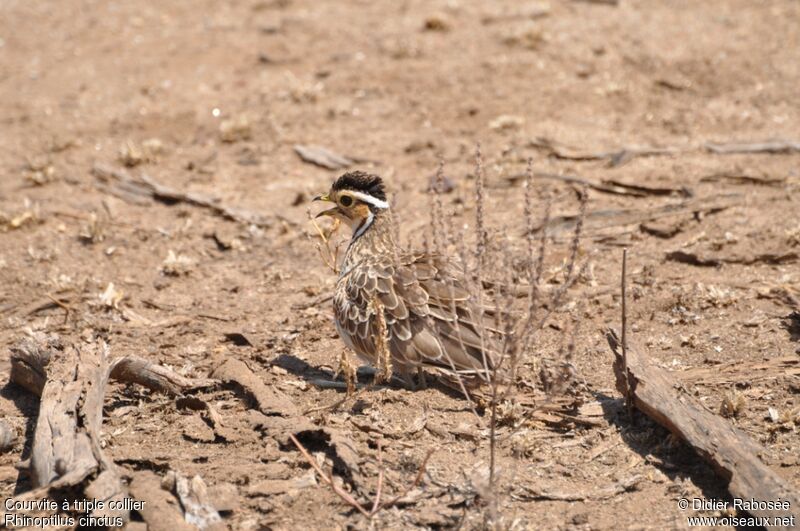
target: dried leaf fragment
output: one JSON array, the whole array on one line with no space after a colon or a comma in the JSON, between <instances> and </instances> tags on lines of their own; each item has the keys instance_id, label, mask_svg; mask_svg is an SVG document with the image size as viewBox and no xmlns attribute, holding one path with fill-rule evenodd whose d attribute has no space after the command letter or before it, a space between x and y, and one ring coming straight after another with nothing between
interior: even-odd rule
<instances>
[{"instance_id":1,"label":"dried leaf fragment","mask_svg":"<svg viewBox=\"0 0 800 531\"><path fill-rule=\"evenodd\" d=\"M238 117L222 121L219 128L220 139L226 143L233 143L239 141L248 140L252 139L253 134L251 125L249 119L245 116L240 116Z\"/></svg>"},{"instance_id":2,"label":"dried leaf fragment","mask_svg":"<svg viewBox=\"0 0 800 531\"><path fill-rule=\"evenodd\" d=\"M169 250L167 256L160 269L163 274L171 276L177 276L188 275L192 270L196 264L194 260L182 254L176 254L173 250Z\"/></svg>"}]
</instances>

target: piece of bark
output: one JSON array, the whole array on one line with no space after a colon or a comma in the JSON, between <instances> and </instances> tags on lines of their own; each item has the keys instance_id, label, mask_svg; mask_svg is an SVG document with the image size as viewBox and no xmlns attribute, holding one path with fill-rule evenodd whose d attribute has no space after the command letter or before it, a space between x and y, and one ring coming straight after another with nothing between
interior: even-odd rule
<instances>
[{"instance_id":1,"label":"piece of bark","mask_svg":"<svg viewBox=\"0 0 800 531\"><path fill-rule=\"evenodd\" d=\"M326 169L336 170L346 168L354 164L355 161L347 157L335 153L324 147L316 145L302 145L298 144L294 146L294 150L303 161L313 164Z\"/></svg>"},{"instance_id":2,"label":"piece of bark","mask_svg":"<svg viewBox=\"0 0 800 531\"><path fill-rule=\"evenodd\" d=\"M130 355L115 359L112 363L110 375L112 379L123 382L140 384L152 390L172 395L181 395L185 392L214 386L219 383L211 379L196 379L184 377L165 367L150 362L138 356Z\"/></svg>"},{"instance_id":3,"label":"piece of bark","mask_svg":"<svg viewBox=\"0 0 800 531\"><path fill-rule=\"evenodd\" d=\"M800 499L793 488L760 460L759 455L765 453L765 449L742 431L732 425L722 417L706 409L692 396L676 391L675 382L666 371L650 363L637 347L629 343L626 348L627 374L623 374L623 364L620 339L612 329L605 335L615 356L614 367L617 388L623 395L630 396L635 407L692 447L700 456L711 464L719 476L728 482L728 488L733 498L765 500L787 500L791 506L789 511L753 509L749 511L754 517L787 517L794 514L796 522L800 516ZM788 529L788 526L772 525L767 529Z\"/></svg>"},{"instance_id":4,"label":"piece of bark","mask_svg":"<svg viewBox=\"0 0 800 531\"><path fill-rule=\"evenodd\" d=\"M777 178L766 176L758 176L740 172L720 172L705 176L700 179L701 182L709 182L728 181L735 184L749 184L761 186L781 186L787 183L785 178Z\"/></svg>"},{"instance_id":5,"label":"piece of bark","mask_svg":"<svg viewBox=\"0 0 800 531\"><path fill-rule=\"evenodd\" d=\"M31 456L31 470L33 482L36 487L60 487L77 485L92 474L106 471L113 472L115 468L112 462L101 453L99 436L102 419L103 398L108 376L108 349L106 345L86 344L65 349L62 354L51 360L47 368L48 378L42 392L40 410L36 428ZM108 498L117 492L106 492Z\"/></svg>"},{"instance_id":6,"label":"piece of bark","mask_svg":"<svg viewBox=\"0 0 800 531\"><path fill-rule=\"evenodd\" d=\"M787 154L800 152L800 142L780 139L761 142L747 143L715 143L709 142L705 144L706 149L715 154L750 154L754 153Z\"/></svg>"},{"instance_id":7,"label":"piece of bark","mask_svg":"<svg viewBox=\"0 0 800 531\"><path fill-rule=\"evenodd\" d=\"M769 253L763 253L751 255L714 255L678 250L667 253L666 259L672 261L679 262L702 267L716 267L725 264L740 264L744 265L765 264L775 265L794 262L800 259L800 253L792 251Z\"/></svg>"},{"instance_id":8,"label":"piece of bark","mask_svg":"<svg viewBox=\"0 0 800 531\"><path fill-rule=\"evenodd\" d=\"M138 511L148 526L149 531L191 531L197 529L184 520L181 508L178 499L171 493L161 488L161 480L154 472L147 470L134 472L129 487L132 498L145 502L142 509Z\"/></svg>"},{"instance_id":9,"label":"piece of bark","mask_svg":"<svg viewBox=\"0 0 800 531\"><path fill-rule=\"evenodd\" d=\"M239 360L230 357L214 370L211 376L228 384L235 385L245 392L255 403L259 411L266 415L278 415L288 417L296 416L298 412L296 407L287 396L278 390L267 387L260 378L255 375L246 364Z\"/></svg>"},{"instance_id":10,"label":"piece of bark","mask_svg":"<svg viewBox=\"0 0 800 531\"><path fill-rule=\"evenodd\" d=\"M164 185L145 175L141 175L137 180L126 171L103 164L97 163L92 167L92 172L100 181L99 188L103 191L113 194L128 202L135 204L148 204L148 198L168 204L183 203L207 209L226 219L250 225L268 228L274 224L272 220L253 212L225 205L213 198L194 192L183 192Z\"/></svg>"},{"instance_id":11,"label":"piece of bark","mask_svg":"<svg viewBox=\"0 0 800 531\"><path fill-rule=\"evenodd\" d=\"M677 220L678 221L673 220L655 221L641 224L640 229L644 232L653 236L664 239L669 239L681 233L689 223L689 218L685 218Z\"/></svg>"},{"instance_id":12,"label":"piece of bark","mask_svg":"<svg viewBox=\"0 0 800 531\"><path fill-rule=\"evenodd\" d=\"M58 337L39 333L24 338L11 348L11 381L42 397L40 411L34 436L30 462L30 471L35 489L19 496L24 499L44 498L51 489L77 488L83 491L83 497L89 499L120 500L127 495L115 465L101 450L99 437L105 388L109 377L128 382L134 382L165 393L179 395L183 392L216 384L214 380L185 378L164 367L156 365L136 356L117 358L109 367L107 347L103 344L86 344L65 347ZM157 522L165 521L170 524L162 529L183 529L157 510L158 515L147 521L151 529L159 529ZM116 511L96 511L93 516L129 516ZM157 498L148 497L145 511L163 504ZM149 487L138 488L134 496L140 500ZM211 411L212 420L219 422L219 414Z\"/></svg>"}]
</instances>

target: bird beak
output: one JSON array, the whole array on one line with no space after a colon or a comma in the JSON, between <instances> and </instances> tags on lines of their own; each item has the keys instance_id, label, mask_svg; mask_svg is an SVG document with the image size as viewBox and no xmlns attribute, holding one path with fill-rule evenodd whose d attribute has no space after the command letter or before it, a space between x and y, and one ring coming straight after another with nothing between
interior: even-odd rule
<instances>
[{"instance_id":1,"label":"bird beak","mask_svg":"<svg viewBox=\"0 0 800 531\"><path fill-rule=\"evenodd\" d=\"M315 219L318 218L326 216L335 217L340 212L338 208L339 207L335 207L330 209L322 211L315 216Z\"/></svg>"},{"instance_id":2,"label":"bird beak","mask_svg":"<svg viewBox=\"0 0 800 531\"><path fill-rule=\"evenodd\" d=\"M339 212L338 206L336 207L322 211L315 216L315 219L326 216L333 217ZM328 193L323 195L317 196L312 201L319 201L330 202L331 200Z\"/></svg>"}]
</instances>

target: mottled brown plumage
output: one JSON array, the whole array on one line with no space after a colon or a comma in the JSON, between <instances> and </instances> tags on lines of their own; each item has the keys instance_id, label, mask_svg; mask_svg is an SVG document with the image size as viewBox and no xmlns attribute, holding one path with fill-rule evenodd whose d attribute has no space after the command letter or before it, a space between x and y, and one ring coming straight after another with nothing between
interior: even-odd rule
<instances>
[{"instance_id":1,"label":"mottled brown plumage","mask_svg":"<svg viewBox=\"0 0 800 531\"><path fill-rule=\"evenodd\" d=\"M391 217L379 177L359 172L342 175L333 185L329 194L316 198L336 203L336 207L319 214L339 218L353 228L353 236L344 257L333 300L336 327L345 344L369 363L376 364L379 327L376 311L383 310L393 371L413 388L413 376L423 367L435 368L453 380L457 373L468 387L487 380L487 375L498 355L496 339L485 327L478 324L484 316L444 257L422 253L400 253L394 242Z\"/></svg>"}]
</instances>

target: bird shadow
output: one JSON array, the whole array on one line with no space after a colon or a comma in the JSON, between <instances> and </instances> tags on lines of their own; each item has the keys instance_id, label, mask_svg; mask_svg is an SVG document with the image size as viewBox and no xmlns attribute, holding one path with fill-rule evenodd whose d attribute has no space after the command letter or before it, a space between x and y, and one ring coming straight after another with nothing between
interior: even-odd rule
<instances>
[{"instance_id":1,"label":"bird shadow","mask_svg":"<svg viewBox=\"0 0 800 531\"><path fill-rule=\"evenodd\" d=\"M343 380L328 369L314 366L303 360L293 355L284 353L275 358L271 363L302 379L312 385L319 386L322 382L331 384L336 383L344 384ZM426 373L427 388L436 390L452 398L461 399L465 398L462 393L440 382L438 378L431 374ZM369 386L373 383L376 370L368 365L357 368L356 376L358 386ZM388 385L375 385L373 391L385 389L407 390L411 391L401 379L394 376ZM346 392L346 387L342 385L335 387L330 387L339 392Z\"/></svg>"}]
</instances>

